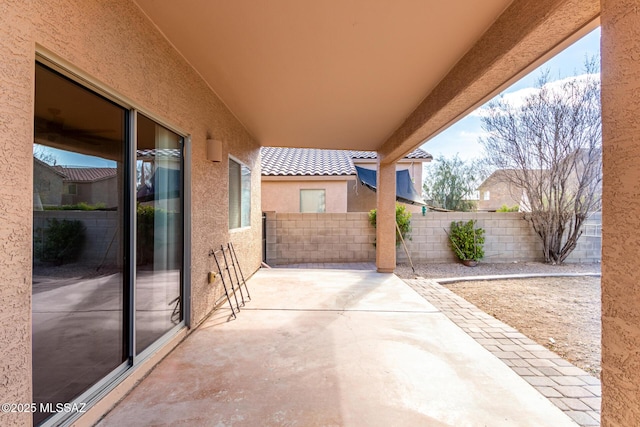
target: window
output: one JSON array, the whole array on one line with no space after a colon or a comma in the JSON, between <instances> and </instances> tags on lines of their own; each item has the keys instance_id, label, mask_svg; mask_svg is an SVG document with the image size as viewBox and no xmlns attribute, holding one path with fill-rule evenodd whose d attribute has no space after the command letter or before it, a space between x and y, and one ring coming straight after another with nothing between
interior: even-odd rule
<instances>
[{"instance_id":1,"label":"window","mask_svg":"<svg viewBox=\"0 0 640 427\"><path fill-rule=\"evenodd\" d=\"M484 194L484 200L490 200L490 191L485 191Z\"/></svg>"},{"instance_id":2,"label":"window","mask_svg":"<svg viewBox=\"0 0 640 427\"><path fill-rule=\"evenodd\" d=\"M300 212L305 213L322 213L326 212L326 189L300 189Z\"/></svg>"},{"instance_id":3,"label":"window","mask_svg":"<svg viewBox=\"0 0 640 427\"><path fill-rule=\"evenodd\" d=\"M248 167L230 158L229 161L229 229L232 229L250 226L251 194L251 173Z\"/></svg>"},{"instance_id":4,"label":"window","mask_svg":"<svg viewBox=\"0 0 640 427\"><path fill-rule=\"evenodd\" d=\"M75 184L68 184L67 189L67 194L73 195L77 195L77 185Z\"/></svg>"}]
</instances>

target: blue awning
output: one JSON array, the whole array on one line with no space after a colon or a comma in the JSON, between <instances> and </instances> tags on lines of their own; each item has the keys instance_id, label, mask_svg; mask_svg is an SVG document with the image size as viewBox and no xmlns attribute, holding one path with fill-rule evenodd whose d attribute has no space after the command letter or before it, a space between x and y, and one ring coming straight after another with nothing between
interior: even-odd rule
<instances>
[{"instance_id":1,"label":"blue awning","mask_svg":"<svg viewBox=\"0 0 640 427\"><path fill-rule=\"evenodd\" d=\"M426 205L420 194L416 191L408 170L400 170L396 172L396 200L403 203L418 205ZM355 166L358 179L362 184L374 191L376 191L377 178L377 171Z\"/></svg>"}]
</instances>

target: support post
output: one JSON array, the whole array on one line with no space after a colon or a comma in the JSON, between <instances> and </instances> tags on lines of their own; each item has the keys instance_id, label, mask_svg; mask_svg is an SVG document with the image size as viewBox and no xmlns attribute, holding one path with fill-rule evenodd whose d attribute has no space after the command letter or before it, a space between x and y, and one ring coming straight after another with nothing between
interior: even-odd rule
<instances>
[{"instance_id":1,"label":"support post","mask_svg":"<svg viewBox=\"0 0 640 427\"><path fill-rule=\"evenodd\" d=\"M638 166L640 154L640 11L637 1L623 0L603 0L601 14L602 33L601 50L603 161L603 225L602 260L602 426L637 426L640 415L640 271L637 260L640 256L640 203L639 191L640 173Z\"/></svg>"},{"instance_id":2,"label":"support post","mask_svg":"<svg viewBox=\"0 0 640 427\"><path fill-rule=\"evenodd\" d=\"M396 240L395 211L396 189L396 167L395 162L389 163L383 163L379 153L378 158L377 187L377 214L376 237L376 261L377 271L381 273L391 273L395 270L396 264Z\"/></svg>"}]
</instances>

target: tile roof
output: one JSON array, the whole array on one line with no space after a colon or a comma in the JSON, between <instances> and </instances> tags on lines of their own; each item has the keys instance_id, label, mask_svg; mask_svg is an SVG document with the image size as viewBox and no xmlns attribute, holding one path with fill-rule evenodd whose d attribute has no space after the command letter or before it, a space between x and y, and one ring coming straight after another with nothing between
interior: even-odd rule
<instances>
[{"instance_id":1,"label":"tile roof","mask_svg":"<svg viewBox=\"0 0 640 427\"><path fill-rule=\"evenodd\" d=\"M419 159L432 160L433 156L420 148L418 148L408 154L403 158L407 159ZM374 159L378 156L375 151L355 151L350 151L352 159Z\"/></svg>"},{"instance_id":2,"label":"tile roof","mask_svg":"<svg viewBox=\"0 0 640 427\"><path fill-rule=\"evenodd\" d=\"M343 175L353 175L355 172L349 151L337 150L307 149L291 148L262 147L261 152L261 163L262 175L289 175L293 176L300 175L338 176Z\"/></svg>"},{"instance_id":3,"label":"tile roof","mask_svg":"<svg viewBox=\"0 0 640 427\"><path fill-rule=\"evenodd\" d=\"M418 148L406 155L405 158L410 159L419 159L432 160L433 156L420 148Z\"/></svg>"},{"instance_id":4,"label":"tile roof","mask_svg":"<svg viewBox=\"0 0 640 427\"><path fill-rule=\"evenodd\" d=\"M333 150L293 148L261 147L261 163L262 175L269 176L332 176L355 175L355 170L352 159L375 159L377 155L375 151ZM404 157L408 159L418 159L431 160L432 156L423 150L417 149Z\"/></svg>"},{"instance_id":5,"label":"tile roof","mask_svg":"<svg viewBox=\"0 0 640 427\"><path fill-rule=\"evenodd\" d=\"M54 168L63 173L65 177L64 181L83 182L93 182L117 176L117 168L84 167L65 167L57 166Z\"/></svg>"}]
</instances>

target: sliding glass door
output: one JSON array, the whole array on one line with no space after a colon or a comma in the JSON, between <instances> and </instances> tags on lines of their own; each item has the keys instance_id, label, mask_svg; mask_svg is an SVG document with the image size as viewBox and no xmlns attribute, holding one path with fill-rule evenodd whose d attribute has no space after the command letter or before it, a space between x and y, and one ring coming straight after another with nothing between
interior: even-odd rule
<instances>
[{"instance_id":1,"label":"sliding glass door","mask_svg":"<svg viewBox=\"0 0 640 427\"><path fill-rule=\"evenodd\" d=\"M183 321L183 137L134 110L126 108L82 86L60 73L38 63L36 67L33 161L33 272L32 280L33 394L35 404L66 403L100 388L105 379L125 372L143 351ZM53 414L45 410L34 413L34 425Z\"/></svg>"},{"instance_id":2,"label":"sliding glass door","mask_svg":"<svg viewBox=\"0 0 640 427\"><path fill-rule=\"evenodd\" d=\"M125 211L124 194L125 170L124 153L128 111L42 66L37 64L34 132L33 275L32 329L33 343L33 390L35 403L64 403L70 401L127 360L124 344L125 327L125 253L123 224ZM44 412L34 413L34 422L38 423L51 414Z\"/></svg>"},{"instance_id":3,"label":"sliding glass door","mask_svg":"<svg viewBox=\"0 0 640 427\"><path fill-rule=\"evenodd\" d=\"M137 229L136 252L137 256L136 281L136 351L138 355L182 320L181 278L183 253L182 234L182 153L183 138L143 115L138 115L137 128Z\"/></svg>"}]
</instances>

